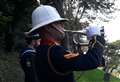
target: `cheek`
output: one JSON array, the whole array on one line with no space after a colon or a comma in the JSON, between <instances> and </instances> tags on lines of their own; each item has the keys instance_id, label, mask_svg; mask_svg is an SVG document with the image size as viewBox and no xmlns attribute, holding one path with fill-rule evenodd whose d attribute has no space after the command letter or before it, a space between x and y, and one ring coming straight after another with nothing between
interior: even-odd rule
<instances>
[{"instance_id":1,"label":"cheek","mask_svg":"<svg viewBox=\"0 0 120 82\"><path fill-rule=\"evenodd\" d=\"M40 45L40 40L39 40L35 43L38 45Z\"/></svg>"}]
</instances>

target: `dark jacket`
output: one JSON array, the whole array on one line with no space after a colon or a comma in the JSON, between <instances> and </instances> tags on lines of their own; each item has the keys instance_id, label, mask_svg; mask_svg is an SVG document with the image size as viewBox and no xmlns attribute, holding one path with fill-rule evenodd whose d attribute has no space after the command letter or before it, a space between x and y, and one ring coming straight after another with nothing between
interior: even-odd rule
<instances>
[{"instance_id":1,"label":"dark jacket","mask_svg":"<svg viewBox=\"0 0 120 82\"><path fill-rule=\"evenodd\" d=\"M21 50L20 57L20 63L25 75L25 82L38 82L37 79L35 72L35 68L33 67L35 67L33 63L34 61L34 57L36 53L34 49L30 48L25 48Z\"/></svg>"},{"instance_id":2,"label":"dark jacket","mask_svg":"<svg viewBox=\"0 0 120 82\"><path fill-rule=\"evenodd\" d=\"M102 37L98 36L96 36L90 41L89 45L89 49L87 53L85 54L80 54L79 56L68 59L65 56L65 54L69 54L68 50L62 46L60 45L46 45L41 43L41 45L36 49L37 51L37 53L35 57L35 62L36 70L38 78L40 81L41 82L75 82L74 79L73 72L71 71L78 71L82 70L81 71L93 69L97 68L101 63L102 59L102 57L104 49L105 41Z\"/></svg>"}]
</instances>

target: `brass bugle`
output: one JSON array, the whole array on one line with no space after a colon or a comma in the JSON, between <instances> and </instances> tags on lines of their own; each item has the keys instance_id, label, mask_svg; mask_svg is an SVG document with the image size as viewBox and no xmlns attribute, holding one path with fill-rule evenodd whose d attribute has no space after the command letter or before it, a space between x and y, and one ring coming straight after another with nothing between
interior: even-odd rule
<instances>
[{"instance_id":1,"label":"brass bugle","mask_svg":"<svg viewBox=\"0 0 120 82\"><path fill-rule=\"evenodd\" d=\"M86 37L86 34L84 30L75 31L71 30L63 30L66 32L78 33L82 35L85 35Z\"/></svg>"},{"instance_id":2,"label":"brass bugle","mask_svg":"<svg viewBox=\"0 0 120 82\"><path fill-rule=\"evenodd\" d=\"M90 44L86 43L79 43L80 46L88 46Z\"/></svg>"},{"instance_id":3,"label":"brass bugle","mask_svg":"<svg viewBox=\"0 0 120 82\"><path fill-rule=\"evenodd\" d=\"M78 45L83 46L88 46L90 44L86 42L82 43L76 42L73 38L73 42Z\"/></svg>"}]
</instances>

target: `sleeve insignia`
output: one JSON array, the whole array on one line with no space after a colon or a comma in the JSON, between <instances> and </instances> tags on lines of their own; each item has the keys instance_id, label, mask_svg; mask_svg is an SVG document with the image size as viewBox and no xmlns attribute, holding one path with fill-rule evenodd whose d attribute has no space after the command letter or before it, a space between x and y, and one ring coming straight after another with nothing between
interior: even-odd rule
<instances>
[{"instance_id":1,"label":"sleeve insignia","mask_svg":"<svg viewBox=\"0 0 120 82\"><path fill-rule=\"evenodd\" d=\"M73 53L69 52L71 53L64 54L64 58L67 59L72 59L77 57L78 55L79 57L79 53Z\"/></svg>"}]
</instances>

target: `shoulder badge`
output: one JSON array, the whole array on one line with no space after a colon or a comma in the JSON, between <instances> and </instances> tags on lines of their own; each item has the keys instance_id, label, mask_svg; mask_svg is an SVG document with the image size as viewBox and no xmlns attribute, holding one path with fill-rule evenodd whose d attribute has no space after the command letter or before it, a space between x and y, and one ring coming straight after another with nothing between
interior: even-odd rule
<instances>
[{"instance_id":1,"label":"shoulder badge","mask_svg":"<svg viewBox=\"0 0 120 82\"><path fill-rule=\"evenodd\" d=\"M67 59L72 59L77 57L78 55L79 57L79 53L74 53L70 52L66 54L64 54L64 58Z\"/></svg>"}]
</instances>

